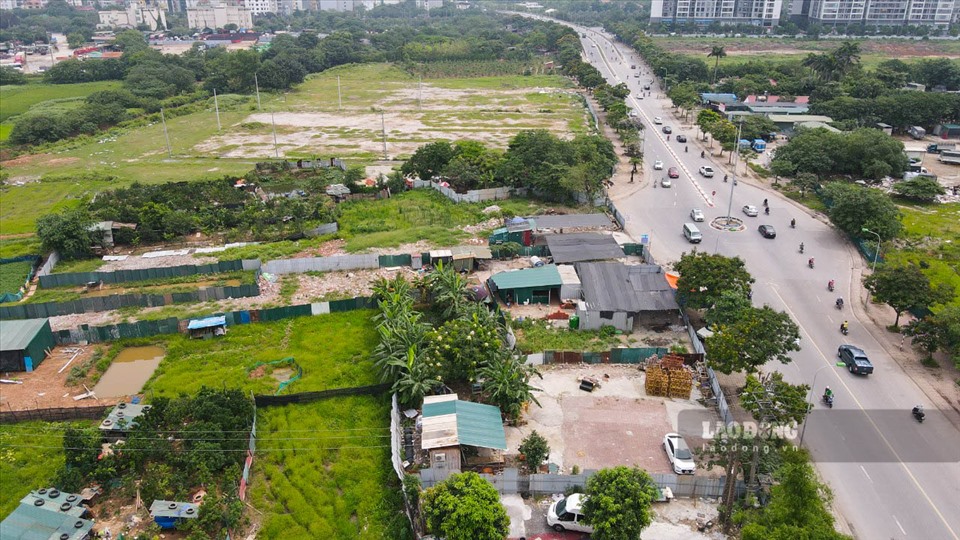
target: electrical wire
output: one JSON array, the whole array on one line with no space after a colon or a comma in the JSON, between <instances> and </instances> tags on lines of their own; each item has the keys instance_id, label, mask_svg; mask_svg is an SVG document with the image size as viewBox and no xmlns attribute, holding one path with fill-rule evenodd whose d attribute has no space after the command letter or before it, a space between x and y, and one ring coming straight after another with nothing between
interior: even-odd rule
<instances>
[{"instance_id":1,"label":"electrical wire","mask_svg":"<svg viewBox=\"0 0 960 540\"><path fill-rule=\"evenodd\" d=\"M254 453L267 452L308 451L342 450L347 449L365 449L390 448L392 445L360 445L356 446L319 447L263 448L257 447ZM74 450L97 450L96 446L92 448L76 447L50 446L38 445L0 444L0 449L7 448L53 449ZM240 449L217 449L190 448L177 450L180 452L248 452L248 448ZM146 452L152 452L156 450L150 449L126 448L122 446L114 446L114 453L135 452L139 451Z\"/></svg>"}]
</instances>

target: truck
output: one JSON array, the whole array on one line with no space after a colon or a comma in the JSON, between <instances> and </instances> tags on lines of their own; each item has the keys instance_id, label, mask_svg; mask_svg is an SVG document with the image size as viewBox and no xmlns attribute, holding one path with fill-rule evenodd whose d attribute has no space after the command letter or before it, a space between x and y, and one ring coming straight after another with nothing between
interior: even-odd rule
<instances>
[{"instance_id":1,"label":"truck","mask_svg":"<svg viewBox=\"0 0 960 540\"><path fill-rule=\"evenodd\" d=\"M753 150L761 154L766 148L766 142L762 139L758 138L753 141L752 146Z\"/></svg>"},{"instance_id":2,"label":"truck","mask_svg":"<svg viewBox=\"0 0 960 540\"><path fill-rule=\"evenodd\" d=\"M936 143L928 145L926 149L927 153L936 153L938 154L945 150L952 151L957 149L957 145L954 143Z\"/></svg>"},{"instance_id":3,"label":"truck","mask_svg":"<svg viewBox=\"0 0 960 540\"><path fill-rule=\"evenodd\" d=\"M944 163L960 165L960 150L942 150L938 156L938 160Z\"/></svg>"},{"instance_id":4,"label":"truck","mask_svg":"<svg viewBox=\"0 0 960 540\"><path fill-rule=\"evenodd\" d=\"M924 128L917 126L912 126L908 129L908 133L913 139L918 140L923 139L926 135L926 131Z\"/></svg>"}]
</instances>

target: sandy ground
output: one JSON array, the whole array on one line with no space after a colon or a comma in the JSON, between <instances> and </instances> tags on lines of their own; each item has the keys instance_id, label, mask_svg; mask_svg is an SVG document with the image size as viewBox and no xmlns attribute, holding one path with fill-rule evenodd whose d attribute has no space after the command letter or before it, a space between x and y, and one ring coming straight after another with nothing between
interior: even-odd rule
<instances>
[{"instance_id":1,"label":"sandy ground","mask_svg":"<svg viewBox=\"0 0 960 540\"><path fill-rule=\"evenodd\" d=\"M535 430L548 440L551 451L548 461L559 466L562 472L569 472L575 464L582 470L603 468L617 465L638 466L652 473L671 473L671 468L661 446L663 434L674 430L680 410L705 410L694 400L699 397L695 388L691 401L646 396L644 389L644 373L635 366L602 364L598 365L542 365L543 380L535 379L532 384L541 390L535 394L540 406L533 404L523 417L524 426L506 428L508 454L516 453L521 440ZM585 376L596 377L602 384L591 393L580 390L578 379Z\"/></svg>"},{"instance_id":2,"label":"sandy ground","mask_svg":"<svg viewBox=\"0 0 960 540\"><path fill-rule=\"evenodd\" d=\"M517 106L517 98L532 93L563 92L550 89L525 89L515 90L499 89L493 93L476 90L445 89L422 84L423 111L442 112L446 115L441 121L430 122L420 111L417 89L400 89L379 100L372 108L384 110L382 114L369 108L349 111L304 111L277 113L254 113L242 120L239 124L258 123L267 126L276 125L276 144L282 152L309 149L311 154L336 152L337 148L347 147L357 151L380 155L384 153L382 133L387 132L387 155L410 155L425 141L441 139L465 139L476 140L492 147L504 148L511 137L534 120L539 127L558 133L567 133L567 120L540 114L536 102ZM221 157L242 157L273 156L275 152L273 130L265 134L235 131L210 138L193 147L196 152L216 154ZM476 108L462 105L475 95L483 95L487 101ZM503 112L526 114L528 118L505 118ZM469 120L460 121L456 116L461 113L472 115ZM482 118L482 112L492 113L489 119Z\"/></svg>"},{"instance_id":3,"label":"sandy ground","mask_svg":"<svg viewBox=\"0 0 960 540\"><path fill-rule=\"evenodd\" d=\"M83 347L72 346L68 347L56 347L50 355L33 372L3 373L2 377L22 381L24 384L0 384L0 410L21 410L45 408L72 407L86 407L119 402L117 398L101 399L89 398L74 402L73 397L86 392L83 386L66 386L66 379L72 367L80 365L92 356L97 347L91 346ZM71 349L83 349L63 373L57 373L75 353Z\"/></svg>"}]
</instances>

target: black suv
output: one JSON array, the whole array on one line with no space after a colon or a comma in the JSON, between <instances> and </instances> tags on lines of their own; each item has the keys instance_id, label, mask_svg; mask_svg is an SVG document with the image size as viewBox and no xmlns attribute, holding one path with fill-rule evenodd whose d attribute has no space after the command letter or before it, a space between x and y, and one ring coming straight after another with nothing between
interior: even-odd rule
<instances>
[{"instance_id":1,"label":"black suv","mask_svg":"<svg viewBox=\"0 0 960 540\"><path fill-rule=\"evenodd\" d=\"M841 345L838 350L838 356L847 367L851 374L856 374L868 375L874 372L874 367L863 350L853 345Z\"/></svg>"},{"instance_id":2,"label":"black suv","mask_svg":"<svg viewBox=\"0 0 960 540\"><path fill-rule=\"evenodd\" d=\"M679 134L676 137L676 142L681 143L685 143L687 142L687 138L685 135Z\"/></svg>"}]
</instances>

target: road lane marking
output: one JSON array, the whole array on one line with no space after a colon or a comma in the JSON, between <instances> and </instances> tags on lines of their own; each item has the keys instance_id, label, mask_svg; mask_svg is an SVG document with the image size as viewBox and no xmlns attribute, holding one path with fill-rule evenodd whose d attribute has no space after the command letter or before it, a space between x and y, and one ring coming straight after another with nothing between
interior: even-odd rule
<instances>
[{"instance_id":1,"label":"road lane marking","mask_svg":"<svg viewBox=\"0 0 960 540\"><path fill-rule=\"evenodd\" d=\"M909 469L876 423L853 393L850 388L842 378L836 377L846 391L851 400L863 412L865 417L884 443L895 457L897 462L932 509L955 540L960 540L958 535L950 525L943 514L934 503L929 495L922 487L919 481ZM805 329L787 303L779 293L776 287L771 287L773 292L782 303L785 309L791 316L798 326L808 335L813 335ZM811 344L820 355L823 362L828 362L827 357L822 350L811 338ZM826 365L835 365L830 363ZM832 360L832 356L828 357Z\"/></svg>"},{"instance_id":2,"label":"road lane marking","mask_svg":"<svg viewBox=\"0 0 960 540\"><path fill-rule=\"evenodd\" d=\"M872 479L867 472L863 465L860 465L860 468L863 473L867 478L869 480L873 483Z\"/></svg>"},{"instance_id":3,"label":"road lane marking","mask_svg":"<svg viewBox=\"0 0 960 540\"><path fill-rule=\"evenodd\" d=\"M899 521L896 517L897 516L892 516L898 527L901 530L902 534L906 535L907 534L906 532Z\"/></svg>"}]
</instances>

